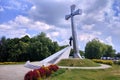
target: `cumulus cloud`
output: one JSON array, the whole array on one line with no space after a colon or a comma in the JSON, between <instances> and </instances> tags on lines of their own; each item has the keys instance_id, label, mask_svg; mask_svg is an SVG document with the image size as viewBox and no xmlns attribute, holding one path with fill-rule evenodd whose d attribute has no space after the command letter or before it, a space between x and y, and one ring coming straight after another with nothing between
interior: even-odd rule
<instances>
[{"instance_id":1,"label":"cumulus cloud","mask_svg":"<svg viewBox=\"0 0 120 80\"><path fill-rule=\"evenodd\" d=\"M78 39L81 43L85 43L90 40L94 38L100 38L100 40L106 43L108 43L115 46L116 42L115 40L120 40L120 36L119 38L120 32L120 5L120 1L118 0L75 0L68 0L70 1L64 0L51 0L53 1L47 0L20 0L22 1L14 0L10 0L8 1L9 5L8 6L6 5L1 7L0 10L9 8L9 10L13 8L13 9L17 9L27 13L27 17L25 14L24 16L22 15L16 16L14 20L11 20L5 23L0 24L0 31L4 32L4 30L7 30L8 32L13 30L18 31L20 30L23 33L17 33L16 31L16 34L20 35L27 34L32 35L42 31L47 33L47 37L48 36L53 40L55 40L59 42L66 40L68 40L71 35L71 25L70 20L67 21L63 18L65 18L65 15L70 14L70 5L75 4L76 4L76 9L82 9L82 15L78 15L74 17L75 21L75 26L77 27ZM27 1L30 4L26 4ZM2 34L4 33L0 34L0 35L4 35ZM11 6L10 4L11 2ZM26 10L27 8L27 12Z\"/></svg>"},{"instance_id":2,"label":"cumulus cloud","mask_svg":"<svg viewBox=\"0 0 120 80\"><path fill-rule=\"evenodd\" d=\"M94 28L94 24L90 25L86 25L82 26L82 30L92 30Z\"/></svg>"},{"instance_id":3,"label":"cumulus cloud","mask_svg":"<svg viewBox=\"0 0 120 80\"><path fill-rule=\"evenodd\" d=\"M1 5L0 8L0 12L4 11L4 9Z\"/></svg>"},{"instance_id":4,"label":"cumulus cloud","mask_svg":"<svg viewBox=\"0 0 120 80\"><path fill-rule=\"evenodd\" d=\"M29 13L30 13L30 17L36 20L40 20L44 21L49 24L53 24L51 25L55 24L53 25L58 25L61 19L64 19L65 15L70 13L66 13L70 11L70 5L73 3L75 3L75 0L71 0L67 2L64 0L51 0L53 1L46 0L42 0L38 1L38 0L37 1L31 0L31 1L36 8L35 9L31 9Z\"/></svg>"},{"instance_id":5,"label":"cumulus cloud","mask_svg":"<svg viewBox=\"0 0 120 80\"><path fill-rule=\"evenodd\" d=\"M113 46L114 48L114 45L112 41L112 37L110 36L109 35L106 39L106 41L108 44Z\"/></svg>"},{"instance_id":6,"label":"cumulus cloud","mask_svg":"<svg viewBox=\"0 0 120 80\"><path fill-rule=\"evenodd\" d=\"M37 21L32 20L24 16L20 15L18 16L13 20L10 21L6 23L0 24L0 28L1 36L3 35L11 37L19 37L30 33L28 33L29 30L33 31L31 30L35 31L34 30L37 32L43 32L41 31L46 32L48 32L46 31L55 27L54 25L49 25L43 22ZM57 36L58 33L56 32L52 33Z\"/></svg>"},{"instance_id":7,"label":"cumulus cloud","mask_svg":"<svg viewBox=\"0 0 120 80\"><path fill-rule=\"evenodd\" d=\"M19 15L13 20L11 20L6 23L0 24L0 36L5 36L13 38L16 37L21 37L27 35L32 36L30 37L34 36L35 33L36 34L37 34L41 32L43 32L47 33L47 36L51 38L52 40L59 41L56 39L60 37L58 36L62 36L59 38L64 39L65 39L67 35L67 39L69 37L68 34L70 31L68 30L67 32L66 29L59 29L61 28L54 26L56 25L50 25L44 22L39 21L35 21L27 17L20 15ZM29 33L33 32L34 34L32 34L32 35Z\"/></svg>"},{"instance_id":8,"label":"cumulus cloud","mask_svg":"<svg viewBox=\"0 0 120 80\"><path fill-rule=\"evenodd\" d=\"M95 0L91 1L83 0L79 1L73 0L69 1L66 3L65 1L61 0L62 1L58 0L51 1L47 0L42 0L40 1L31 1L33 4L33 6L29 13L30 14L30 18L34 18L32 19L37 20L43 21L48 24L51 24L61 28L62 30L62 28L69 29L70 27L70 21L65 21L64 18L65 15L70 13L70 5L75 3L77 6L77 8L81 8L83 10L83 14L79 16L76 16L75 19L75 23L76 23L79 30L80 29L85 30L85 28L88 32L88 33L93 31L94 33L94 31L99 32L102 34L103 32L103 34L107 32L111 33L113 32L109 31L109 27L107 26L111 25L107 23L107 19L107 18L111 18L109 19L108 20L109 20L113 17L114 12L111 13L112 10L113 12L112 7L113 1L111 0L99 0L101 1ZM105 36L109 36L107 35L102 35ZM108 16L109 14L111 17ZM80 25L82 26L78 26L78 25ZM84 30L83 32L85 33ZM80 35L82 34L77 34ZM107 12L107 15L106 14Z\"/></svg>"},{"instance_id":9,"label":"cumulus cloud","mask_svg":"<svg viewBox=\"0 0 120 80\"><path fill-rule=\"evenodd\" d=\"M19 0L21 1L17 0L12 0L4 1L6 0L1 0L1 4L3 8L3 9L14 10L24 10L28 9L29 6L25 4L28 3L30 1L28 0ZM7 4L4 4L5 3ZM5 5L2 5L3 4Z\"/></svg>"},{"instance_id":10,"label":"cumulus cloud","mask_svg":"<svg viewBox=\"0 0 120 80\"><path fill-rule=\"evenodd\" d=\"M80 41L86 42L90 41L95 38L98 38L101 34L102 33L98 32L94 31L96 32L87 33L83 33L78 36Z\"/></svg>"},{"instance_id":11,"label":"cumulus cloud","mask_svg":"<svg viewBox=\"0 0 120 80\"><path fill-rule=\"evenodd\" d=\"M89 41L94 38L96 37L93 35L88 34L84 33L85 34L80 35L80 41L85 41L85 42Z\"/></svg>"}]
</instances>

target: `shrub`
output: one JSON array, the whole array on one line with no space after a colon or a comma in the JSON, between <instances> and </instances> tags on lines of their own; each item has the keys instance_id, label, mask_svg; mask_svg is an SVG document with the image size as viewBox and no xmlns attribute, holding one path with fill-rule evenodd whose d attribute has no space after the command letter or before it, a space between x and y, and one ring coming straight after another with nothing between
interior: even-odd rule
<instances>
[{"instance_id":1,"label":"shrub","mask_svg":"<svg viewBox=\"0 0 120 80\"><path fill-rule=\"evenodd\" d=\"M0 65L4 65L13 64L17 64L17 62L0 62Z\"/></svg>"},{"instance_id":2,"label":"shrub","mask_svg":"<svg viewBox=\"0 0 120 80\"><path fill-rule=\"evenodd\" d=\"M94 62L99 63L111 65L113 65L113 61L111 60L105 60L97 59L93 59Z\"/></svg>"},{"instance_id":3,"label":"shrub","mask_svg":"<svg viewBox=\"0 0 120 80\"><path fill-rule=\"evenodd\" d=\"M49 77L52 73L57 71L59 68L57 65L49 65L48 67L44 67L44 66L38 69L32 70L34 71L29 71L29 72L25 74L24 80L38 80L43 79Z\"/></svg>"}]
</instances>

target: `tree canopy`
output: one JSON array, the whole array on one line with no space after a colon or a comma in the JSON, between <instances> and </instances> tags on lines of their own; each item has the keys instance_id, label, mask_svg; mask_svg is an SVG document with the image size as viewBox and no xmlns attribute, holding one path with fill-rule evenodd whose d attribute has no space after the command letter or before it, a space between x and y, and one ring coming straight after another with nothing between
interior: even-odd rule
<instances>
[{"instance_id":1,"label":"tree canopy","mask_svg":"<svg viewBox=\"0 0 120 80\"><path fill-rule=\"evenodd\" d=\"M47 37L46 38L46 34L42 32L41 33L36 36L35 36L31 38L28 36L27 35L21 38L5 39L7 38L3 37L0 40L0 60L1 62L8 61L28 61L26 60L35 61L39 61L45 58L58 51L59 49L60 51L60 48L58 44L56 43L58 42L53 42L52 40Z\"/></svg>"},{"instance_id":2,"label":"tree canopy","mask_svg":"<svg viewBox=\"0 0 120 80\"><path fill-rule=\"evenodd\" d=\"M115 51L112 46L108 45L106 45L106 44L101 42L97 39L93 39L93 40L88 42L85 47L85 57L91 59L99 59L104 56L105 57L113 57L115 53Z\"/></svg>"}]
</instances>

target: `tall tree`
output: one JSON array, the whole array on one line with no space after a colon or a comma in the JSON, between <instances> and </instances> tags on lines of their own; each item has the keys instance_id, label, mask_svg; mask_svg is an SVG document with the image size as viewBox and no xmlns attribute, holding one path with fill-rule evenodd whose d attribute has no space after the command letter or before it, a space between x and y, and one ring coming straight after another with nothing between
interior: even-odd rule
<instances>
[{"instance_id":1,"label":"tall tree","mask_svg":"<svg viewBox=\"0 0 120 80\"><path fill-rule=\"evenodd\" d=\"M119 52L114 56L120 58L120 52Z\"/></svg>"},{"instance_id":2,"label":"tall tree","mask_svg":"<svg viewBox=\"0 0 120 80\"><path fill-rule=\"evenodd\" d=\"M0 41L0 61L7 61L8 56L7 47L7 40L5 36L3 36Z\"/></svg>"},{"instance_id":3,"label":"tall tree","mask_svg":"<svg viewBox=\"0 0 120 80\"><path fill-rule=\"evenodd\" d=\"M84 56L85 54L85 52L81 50L79 52L81 56Z\"/></svg>"},{"instance_id":4,"label":"tall tree","mask_svg":"<svg viewBox=\"0 0 120 80\"><path fill-rule=\"evenodd\" d=\"M112 46L108 45L106 45L107 48L103 56L106 57L114 57L115 56L115 52L116 52L113 48Z\"/></svg>"},{"instance_id":5,"label":"tall tree","mask_svg":"<svg viewBox=\"0 0 120 80\"><path fill-rule=\"evenodd\" d=\"M105 51L105 45L102 43L97 39L92 39L94 40L90 41L86 44L85 51L85 57L91 59L98 59L102 57Z\"/></svg>"},{"instance_id":6,"label":"tall tree","mask_svg":"<svg viewBox=\"0 0 120 80\"><path fill-rule=\"evenodd\" d=\"M56 52L60 49L59 44L58 46L57 42L52 42L52 40L47 37L46 38L46 34L42 32L36 36L31 38L28 36L27 35L21 38L5 39L7 38L3 37L0 40L0 61L27 61L25 60L37 61L41 60L51 55Z\"/></svg>"},{"instance_id":7,"label":"tall tree","mask_svg":"<svg viewBox=\"0 0 120 80\"><path fill-rule=\"evenodd\" d=\"M30 41L30 37L27 35L26 35L20 39L21 41L25 42L29 42Z\"/></svg>"}]
</instances>

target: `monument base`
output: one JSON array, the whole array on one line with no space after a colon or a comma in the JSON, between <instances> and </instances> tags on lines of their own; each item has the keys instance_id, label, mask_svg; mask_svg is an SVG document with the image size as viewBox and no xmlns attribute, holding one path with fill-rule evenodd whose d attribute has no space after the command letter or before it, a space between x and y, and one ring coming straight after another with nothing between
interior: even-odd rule
<instances>
[{"instance_id":1,"label":"monument base","mask_svg":"<svg viewBox=\"0 0 120 80\"><path fill-rule=\"evenodd\" d=\"M79 53L74 53L73 56L74 58L78 58L82 59L82 58Z\"/></svg>"}]
</instances>

